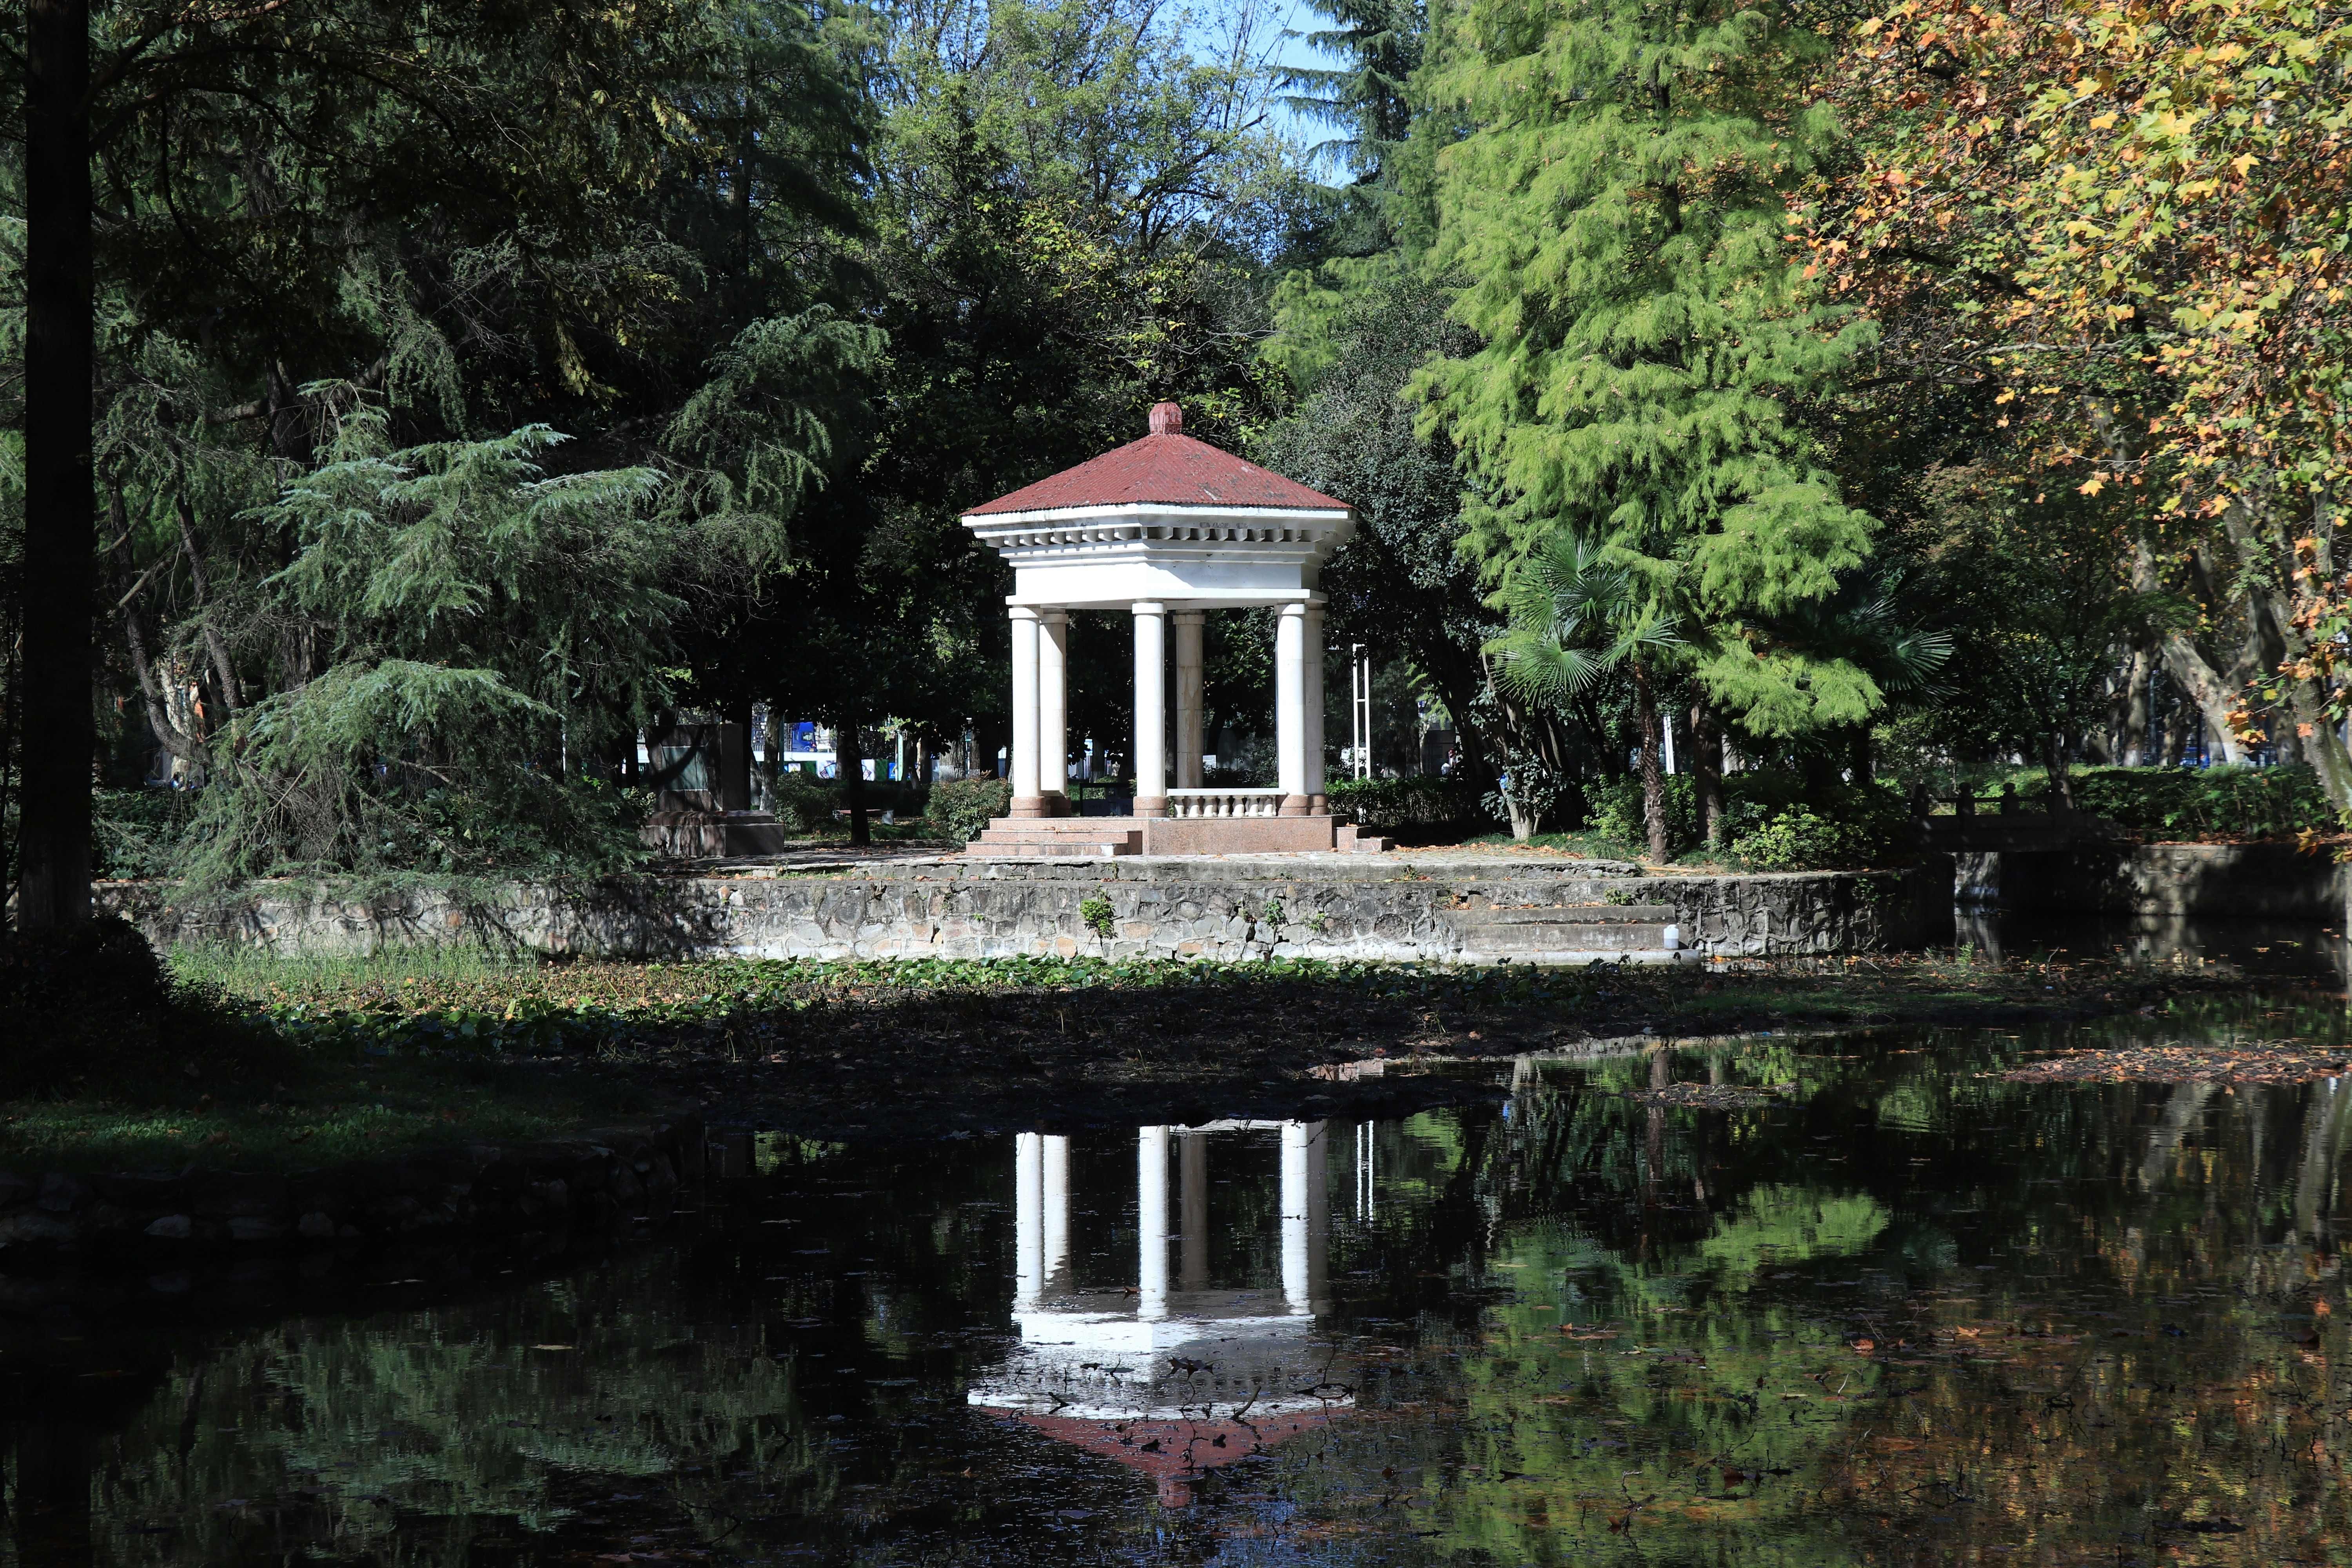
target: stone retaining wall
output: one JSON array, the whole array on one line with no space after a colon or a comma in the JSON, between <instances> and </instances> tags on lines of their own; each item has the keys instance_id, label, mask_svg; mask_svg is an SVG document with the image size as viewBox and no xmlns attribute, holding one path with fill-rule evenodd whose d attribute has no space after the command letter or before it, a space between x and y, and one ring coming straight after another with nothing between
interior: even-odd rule
<instances>
[{"instance_id":1,"label":"stone retaining wall","mask_svg":"<svg viewBox=\"0 0 2352 1568\"><path fill-rule=\"evenodd\" d=\"M1559 908L1566 926L1613 903L1670 907L1681 952L1748 956L1910 948L1950 941L1950 862L1937 857L1908 871L1728 876L1644 875L1622 863L1338 856L1317 859L1133 858L1089 861L925 860L816 875L762 872L628 879L575 888L518 883L476 903L425 893L360 902L288 889L223 909L174 910L148 887L107 884L100 897L164 946L198 942L244 942L287 952L363 952L383 946L479 940L552 952L619 957L984 958L1017 955L1248 959L1286 957L1394 961L1479 961L1474 922L1449 920L1454 910Z\"/></svg>"},{"instance_id":2,"label":"stone retaining wall","mask_svg":"<svg viewBox=\"0 0 2352 1568\"><path fill-rule=\"evenodd\" d=\"M2083 913L2337 921L2346 915L2352 878L2329 849L2306 854L2289 843L2225 844L2096 845L2059 851L1964 854L1957 857L1956 895L1961 901L2018 912Z\"/></svg>"},{"instance_id":3,"label":"stone retaining wall","mask_svg":"<svg viewBox=\"0 0 2352 1568\"><path fill-rule=\"evenodd\" d=\"M83 1175L56 1171L35 1176L0 1171L0 1258L34 1250L246 1245L312 1247L626 1223L652 1209L667 1212L672 1193L701 1174L704 1135L699 1116L687 1116L639 1129L597 1131L576 1139L534 1143L477 1143L286 1173L197 1169Z\"/></svg>"}]
</instances>

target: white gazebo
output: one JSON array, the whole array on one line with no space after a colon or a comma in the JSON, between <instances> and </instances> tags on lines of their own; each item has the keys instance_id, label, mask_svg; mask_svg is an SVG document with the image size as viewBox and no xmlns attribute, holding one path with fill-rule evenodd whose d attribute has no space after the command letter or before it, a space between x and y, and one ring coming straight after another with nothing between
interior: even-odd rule
<instances>
[{"instance_id":1,"label":"white gazebo","mask_svg":"<svg viewBox=\"0 0 2352 1568\"><path fill-rule=\"evenodd\" d=\"M1155 405L1145 437L966 512L963 523L1014 567L1015 590L1008 599L1012 637L1011 811L971 847L981 855L1262 852L1377 847L1334 826L1324 797L1321 567L1354 530L1354 510L1344 503L1182 434L1178 405ZM1070 817L1065 667L1071 610L1125 610L1132 618L1135 678L1132 817ZM1279 605L1276 647L1277 777L1268 787L1208 789L1202 785L1202 624L1208 610ZM1174 765L1171 781L1165 684L1171 624L1175 676Z\"/></svg>"}]
</instances>

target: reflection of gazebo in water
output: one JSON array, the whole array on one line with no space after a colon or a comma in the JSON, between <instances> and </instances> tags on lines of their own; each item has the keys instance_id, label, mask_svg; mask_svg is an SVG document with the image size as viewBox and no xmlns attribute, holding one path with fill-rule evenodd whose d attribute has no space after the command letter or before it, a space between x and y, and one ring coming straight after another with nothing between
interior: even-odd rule
<instances>
[{"instance_id":1,"label":"reflection of gazebo in water","mask_svg":"<svg viewBox=\"0 0 2352 1568\"><path fill-rule=\"evenodd\" d=\"M1312 1334L1315 1313L1327 1310L1328 1205L1324 1122L1219 1121L1192 1128L1142 1127L1138 1141L1139 1282L1133 1289L1080 1290L1068 1277L1068 1139L1019 1134L1015 1159L1018 1269L1013 1317L1022 1342L1004 1366L971 1385L970 1404L1009 1413L1043 1433L1149 1474L1171 1506L1190 1502L1190 1478L1326 1424L1354 1402ZM1209 1288L1207 1145L1214 1134L1255 1130L1280 1131L1280 1294ZM1176 1279L1170 1275L1168 1165L1171 1143L1178 1153L1180 1222Z\"/></svg>"}]
</instances>

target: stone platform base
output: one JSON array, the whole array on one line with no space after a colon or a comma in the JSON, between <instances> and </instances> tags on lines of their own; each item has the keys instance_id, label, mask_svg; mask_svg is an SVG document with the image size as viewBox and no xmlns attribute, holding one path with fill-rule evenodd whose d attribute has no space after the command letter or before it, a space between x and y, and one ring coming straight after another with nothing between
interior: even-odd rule
<instances>
[{"instance_id":1,"label":"stone platform base","mask_svg":"<svg viewBox=\"0 0 2352 1568\"><path fill-rule=\"evenodd\" d=\"M1124 856L1223 856L1328 852L1378 853L1390 848L1387 839L1360 835L1358 828L1327 815L1290 816L1204 817L1079 816L999 817L965 848L966 856L977 858L1107 858Z\"/></svg>"},{"instance_id":2,"label":"stone platform base","mask_svg":"<svg viewBox=\"0 0 2352 1568\"><path fill-rule=\"evenodd\" d=\"M292 886L224 907L172 909L167 886L102 883L101 905L136 921L158 946L225 941L283 952L362 952L390 945L485 942L556 952L625 958L985 958L1023 955L1241 959L1290 957L1417 962L1645 962L1913 948L1952 941L1951 862L1937 858L1906 871L1651 877L1624 863L1329 854L1260 858L921 858L816 874L753 868L731 874L638 876L581 888L518 883L476 903L420 892L342 903Z\"/></svg>"},{"instance_id":3,"label":"stone platform base","mask_svg":"<svg viewBox=\"0 0 2352 1568\"><path fill-rule=\"evenodd\" d=\"M724 858L781 854L788 847L785 830L773 814L759 812L659 811L649 815L641 829L642 840L668 858L685 859Z\"/></svg>"}]
</instances>

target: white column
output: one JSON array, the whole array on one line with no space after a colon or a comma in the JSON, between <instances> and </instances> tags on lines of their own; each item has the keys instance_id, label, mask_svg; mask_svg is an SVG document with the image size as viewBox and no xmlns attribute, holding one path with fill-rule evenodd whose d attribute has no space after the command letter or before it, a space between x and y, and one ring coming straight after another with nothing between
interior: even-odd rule
<instances>
[{"instance_id":1,"label":"white column","mask_svg":"<svg viewBox=\"0 0 2352 1568\"><path fill-rule=\"evenodd\" d=\"M1012 641L1013 734L1010 751L1011 815L1017 817L1042 816L1043 808L1039 795L1038 612L1024 606L1013 606L1010 611Z\"/></svg>"},{"instance_id":2,"label":"white column","mask_svg":"<svg viewBox=\"0 0 2352 1568\"><path fill-rule=\"evenodd\" d=\"M1042 1141L1038 1133L1016 1133L1015 1165L1016 1271L1015 1310L1033 1309L1042 1290L1045 1277L1043 1215Z\"/></svg>"},{"instance_id":3,"label":"white column","mask_svg":"<svg viewBox=\"0 0 2352 1568\"><path fill-rule=\"evenodd\" d=\"M1135 796L1133 810L1140 816L1160 816L1167 814L1165 679L1165 610L1160 602L1141 601L1133 603L1135 689L1134 711L1136 731L1134 751Z\"/></svg>"},{"instance_id":4,"label":"white column","mask_svg":"<svg viewBox=\"0 0 2352 1568\"><path fill-rule=\"evenodd\" d=\"M1282 1125L1279 1199L1283 1289L1288 1315L1312 1315L1309 1257L1310 1220L1308 1205L1309 1141L1315 1124L1288 1121Z\"/></svg>"},{"instance_id":5,"label":"white column","mask_svg":"<svg viewBox=\"0 0 2352 1568\"><path fill-rule=\"evenodd\" d=\"M1039 616L1037 689L1039 716L1039 795L1048 798L1049 808L1056 806L1051 797L1066 797L1066 665L1069 622L1066 611L1045 610Z\"/></svg>"},{"instance_id":6,"label":"white column","mask_svg":"<svg viewBox=\"0 0 2352 1568\"><path fill-rule=\"evenodd\" d=\"M1305 743L1307 739L1304 711L1306 605L1292 604L1282 605L1276 626L1276 715L1277 754L1277 784L1282 794L1281 813L1285 816L1303 815L1307 811Z\"/></svg>"},{"instance_id":7,"label":"white column","mask_svg":"<svg viewBox=\"0 0 2352 1568\"><path fill-rule=\"evenodd\" d=\"M1168 1314L1169 1280L1167 1226L1169 1200L1167 1172L1171 1128L1160 1125L1139 1128L1138 1150L1139 1260L1139 1318L1148 1321L1164 1320Z\"/></svg>"},{"instance_id":8,"label":"white column","mask_svg":"<svg viewBox=\"0 0 2352 1568\"><path fill-rule=\"evenodd\" d=\"M1326 793L1324 676L1325 667L1324 607L1317 604L1306 606L1302 629L1302 671L1304 681L1301 701L1305 728L1304 757L1305 777L1303 792L1308 798L1308 811L1318 814L1328 810Z\"/></svg>"},{"instance_id":9,"label":"white column","mask_svg":"<svg viewBox=\"0 0 2352 1568\"><path fill-rule=\"evenodd\" d=\"M1047 1286L1063 1276L1068 1266L1069 1140L1064 1136L1045 1136L1042 1140L1042 1182L1043 1235L1041 1282Z\"/></svg>"},{"instance_id":10,"label":"white column","mask_svg":"<svg viewBox=\"0 0 2352 1568\"><path fill-rule=\"evenodd\" d=\"M1175 784L1178 788L1199 788L1203 786L1203 732L1204 686L1202 645L1204 612L1179 611L1173 616L1176 707L1177 710Z\"/></svg>"}]
</instances>

